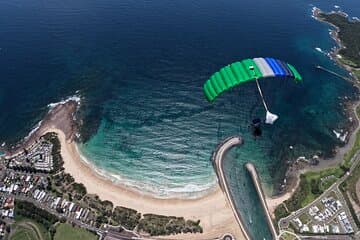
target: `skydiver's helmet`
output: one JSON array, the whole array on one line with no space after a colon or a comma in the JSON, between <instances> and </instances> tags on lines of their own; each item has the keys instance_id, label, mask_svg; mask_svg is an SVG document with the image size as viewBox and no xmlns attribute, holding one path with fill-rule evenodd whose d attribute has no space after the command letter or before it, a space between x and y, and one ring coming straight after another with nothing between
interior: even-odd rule
<instances>
[{"instance_id":1,"label":"skydiver's helmet","mask_svg":"<svg viewBox=\"0 0 360 240\"><path fill-rule=\"evenodd\" d=\"M252 128L252 133L254 137L260 137L262 135L261 124L261 120L260 118L256 118L254 119L253 119L251 124Z\"/></svg>"}]
</instances>

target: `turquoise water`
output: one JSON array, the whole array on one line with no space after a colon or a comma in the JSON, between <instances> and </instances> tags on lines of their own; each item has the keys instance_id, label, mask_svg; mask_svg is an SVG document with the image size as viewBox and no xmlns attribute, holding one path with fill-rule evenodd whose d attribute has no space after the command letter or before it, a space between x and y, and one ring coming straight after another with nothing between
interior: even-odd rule
<instances>
[{"instance_id":1,"label":"turquoise water","mask_svg":"<svg viewBox=\"0 0 360 240\"><path fill-rule=\"evenodd\" d=\"M326 51L335 44L329 37L327 27L311 18L311 5L298 3L288 7L289 11L294 13L289 26L289 16L276 5L259 19L258 4L242 3L228 1L221 5L192 5L180 11L169 20L168 15L176 6L163 6L159 8L169 12L163 15L148 16L156 27L149 31L148 24L136 23L136 33L127 44L136 54L125 61L113 56L109 57L113 68L113 58L128 65L119 69L119 78L126 74L123 80L112 86L112 98L105 101L96 134L79 147L83 154L99 167L111 173L113 179L155 194L164 197L176 194L194 197L209 189L215 182L215 176L209 160L211 153L218 141L230 135L237 134L243 135L248 143L242 151L255 162L269 191L276 192L277 186L272 183L280 183L286 170L285 162L304 155L309 156L316 154L327 157L334 146L341 143L331 131L343 129L348 123L342 111L342 107L339 103L343 96L352 97L354 90L348 83L315 69L314 65L319 64L341 72L328 58L313 48L320 47ZM280 115L280 120L273 126L265 126L264 135L260 141L254 142L248 129L249 121L255 117L263 117L264 113L255 86L250 84L223 96L213 104L208 104L204 99L201 90L202 82L213 72L227 63L250 56L275 56L293 63L304 76L304 84L296 85L290 82L271 81L263 82L262 86L272 111ZM270 26L274 26L273 31L264 31ZM221 14L221 25L216 19ZM290 151L289 145L294 146L294 150ZM180 32L184 35L179 42ZM166 18L170 23L161 22ZM214 34L221 29L222 34ZM160 56L154 60L150 56ZM150 38L149 42L141 41ZM296 24L297 28L289 27Z\"/></svg>"},{"instance_id":2,"label":"turquoise water","mask_svg":"<svg viewBox=\"0 0 360 240\"><path fill-rule=\"evenodd\" d=\"M324 55L314 50L316 46L328 51L335 43L328 36L328 27L310 18L312 2L299 0L279 3L275 1L193 0L177 1L126 1L109 0L92 2L87 0L71 1L12 1L0 1L0 111L0 142L14 142L22 138L48 111L48 104L78 93L82 98L81 116L84 122L81 132L84 141L79 146L83 154L102 171L110 172L113 179L163 197L176 194L189 197L195 197L215 185L215 177L210 160L211 153L219 141L231 135L240 134L245 138L244 146L229 153L227 171L238 206L251 227L255 239L268 238L268 230L264 229L261 211L245 212L253 206L260 206L243 169L243 163L251 161L257 166L268 192L276 192L287 168L286 162L302 155L310 156L316 154L327 157L336 145L341 144L332 131L345 128L349 123L339 103L345 96L353 98L356 91L349 83L315 69L314 65L319 64L341 73L346 74ZM261 83L271 110L281 116L274 126L264 126L263 137L256 141L251 137L248 126L252 118L265 116L254 84L248 84L223 95L213 104L207 103L202 93L202 83L215 71L227 64L237 60L257 56L272 56L289 62L296 66L304 77L304 83L299 85L269 78ZM360 16L360 4L356 1L322 1L315 3L322 8L330 11L335 3L354 16Z\"/></svg>"}]
</instances>

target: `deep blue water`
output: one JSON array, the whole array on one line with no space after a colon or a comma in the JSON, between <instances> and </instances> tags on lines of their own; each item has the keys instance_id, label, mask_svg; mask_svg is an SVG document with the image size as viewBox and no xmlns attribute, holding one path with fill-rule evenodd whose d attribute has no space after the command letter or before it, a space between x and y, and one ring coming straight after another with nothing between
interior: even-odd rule
<instances>
[{"instance_id":1,"label":"deep blue water","mask_svg":"<svg viewBox=\"0 0 360 240\"><path fill-rule=\"evenodd\" d=\"M215 183L215 176L209 160L211 152L219 140L231 135L242 134L246 142L242 148L234 149L228 155L228 175L240 209L244 211L247 222L251 222L252 233L255 239L269 238L261 212L245 212L254 205L260 207L251 185L247 184L243 164L249 160L255 163L267 188L271 192L275 183L281 182L286 168L285 162L299 156L316 154L327 155L335 145L340 143L332 132L343 128L348 123L339 103L344 96L353 97L355 90L351 85L326 73L317 71L313 65L319 64L346 74L322 54L313 49L318 46L327 51L335 44L328 36L328 26L317 22L310 17L313 1L238 1L230 0L140 1L116 0L94 1L85 0L73 1L0 1L0 136L0 141L13 142L23 137L44 115L50 102L56 102L79 91L82 98L82 115L84 122L82 133L85 142L79 146L81 151L99 168L110 172L114 178L165 197L174 193L190 195L207 189ZM251 119L264 114L254 85L249 84L223 95L213 104L207 103L202 93L202 84L214 71L231 62L254 56L272 56L289 62L296 66L305 79L303 84L266 80L262 82L265 95L272 111L279 114L280 118L274 126L265 126L262 139L253 141L247 126ZM313 3L326 10L332 9L335 3L353 16L360 16L360 3L356 1L322 1ZM289 150L290 145L294 146L294 151Z\"/></svg>"}]
</instances>

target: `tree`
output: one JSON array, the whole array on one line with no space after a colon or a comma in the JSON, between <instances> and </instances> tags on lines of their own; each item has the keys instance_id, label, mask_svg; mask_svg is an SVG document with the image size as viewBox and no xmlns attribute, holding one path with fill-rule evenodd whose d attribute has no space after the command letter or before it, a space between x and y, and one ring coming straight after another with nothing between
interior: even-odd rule
<instances>
[{"instance_id":1,"label":"tree","mask_svg":"<svg viewBox=\"0 0 360 240\"><path fill-rule=\"evenodd\" d=\"M51 239L53 239L56 232L56 228L52 225L49 230L50 236L51 234Z\"/></svg>"},{"instance_id":2,"label":"tree","mask_svg":"<svg viewBox=\"0 0 360 240\"><path fill-rule=\"evenodd\" d=\"M60 220L61 223L65 223L66 222L66 218L65 217L61 217Z\"/></svg>"}]
</instances>

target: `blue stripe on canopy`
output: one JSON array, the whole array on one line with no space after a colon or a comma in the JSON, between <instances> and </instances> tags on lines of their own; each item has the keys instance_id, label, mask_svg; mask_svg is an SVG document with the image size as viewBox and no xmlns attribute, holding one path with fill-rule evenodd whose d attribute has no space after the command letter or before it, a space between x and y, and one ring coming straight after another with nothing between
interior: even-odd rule
<instances>
[{"instance_id":1,"label":"blue stripe on canopy","mask_svg":"<svg viewBox=\"0 0 360 240\"><path fill-rule=\"evenodd\" d=\"M276 59L276 63L277 62L280 67L281 65L282 70L285 72L287 77L289 77L293 76L292 72L291 71L284 62L281 61Z\"/></svg>"},{"instance_id":2,"label":"blue stripe on canopy","mask_svg":"<svg viewBox=\"0 0 360 240\"><path fill-rule=\"evenodd\" d=\"M281 64L281 65L285 70L286 68L287 73L289 77L294 77L294 74L286 63L282 61L278 60Z\"/></svg>"},{"instance_id":3,"label":"blue stripe on canopy","mask_svg":"<svg viewBox=\"0 0 360 240\"><path fill-rule=\"evenodd\" d=\"M277 67L274 63L271 58L265 58L266 61L273 71L275 75L276 76L280 76L280 73Z\"/></svg>"},{"instance_id":4,"label":"blue stripe on canopy","mask_svg":"<svg viewBox=\"0 0 360 240\"><path fill-rule=\"evenodd\" d=\"M279 76L284 76L286 75L286 71L283 70L281 66L281 65L278 64L276 60L277 59L270 58L274 65L278 70L279 72Z\"/></svg>"}]
</instances>

